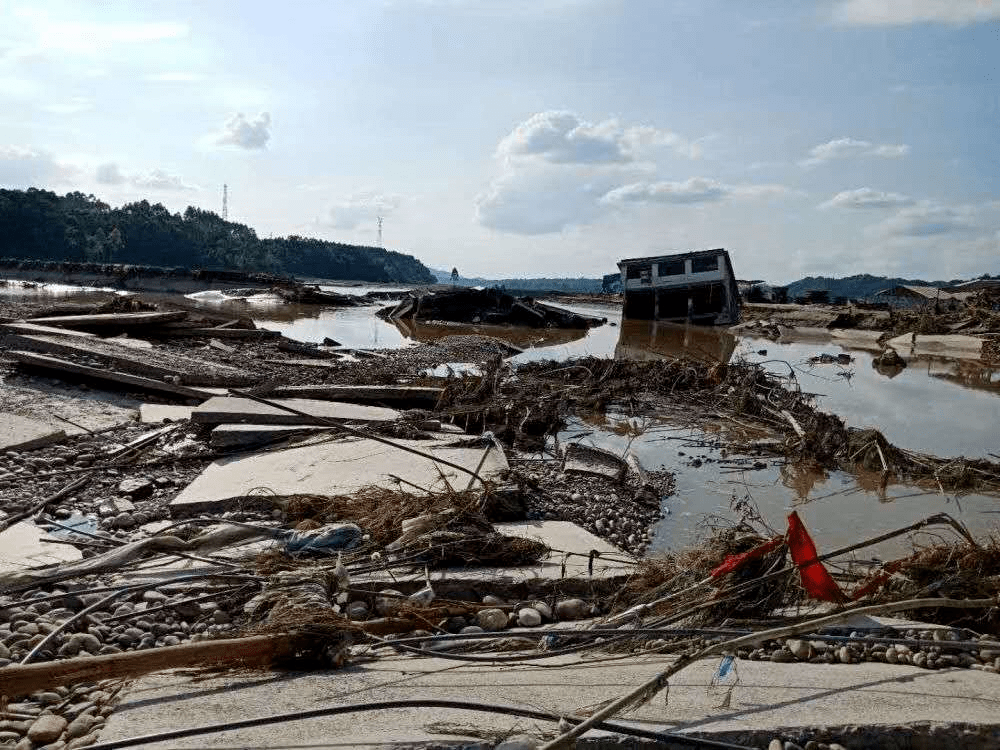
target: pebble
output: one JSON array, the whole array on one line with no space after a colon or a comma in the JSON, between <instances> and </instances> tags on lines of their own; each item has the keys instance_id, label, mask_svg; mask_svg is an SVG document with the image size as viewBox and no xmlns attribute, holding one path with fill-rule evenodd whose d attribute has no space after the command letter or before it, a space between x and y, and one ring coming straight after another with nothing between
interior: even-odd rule
<instances>
[{"instance_id":1,"label":"pebble","mask_svg":"<svg viewBox=\"0 0 1000 750\"><path fill-rule=\"evenodd\" d=\"M841 646L837 651L837 660L844 664L848 664L852 663L852 656L850 651L847 646Z\"/></svg>"},{"instance_id":2,"label":"pebble","mask_svg":"<svg viewBox=\"0 0 1000 750\"><path fill-rule=\"evenodd\" d=\"M793 654L795 658L801 661L806 661L813 656L813 649L808 641L797 639L788 639L785 645L788 650Z\"/></svg>"},{"instance_id":3,"label":"pebble","mask_svg":"<svg viewBox=\"0 0 1000 750\"><path fill-rule=\"evenodd\" d=\"M486 605L502 606L502 605L506 604L506 601L499 597L492 595L487 595L482 598L482 603Z\"/></svg>"},{"instance_id":4,"label":"pebble","mask_svg":"<svg viewBox=\"0 0 1000 750\"><path fill-rule=\"evenodd\" d=\"M219 624L231 624L231 619L230 615L221 609L216 609L212 614L212 618L214 623Z\"/></svg>"},{"instance_id":5,"label":"pebble","mask_svg":"<svg viewBox=\"0 0 1000 750\"><path fill-rule=\"evenodd\" d=\"M525 627L535 627L541 624L542 620L541 614L535 609L531 607L523 607L518 612L517 621L520 626Z\"/></svg>"},{"instance_id":6,"label":"pebble","mask_svg":"<svg viewBox=\"0 0 1000 750\"><path fill-rule=\"evenodd\" d=\"M89 733L92 726L96 721L95 717L89 714L82 714L68 724L66 731L66 737L71 740L85 735Z\"/></svg>"},{"instance_id":7,"label":"pebble","mask_svg":"<svg viewBox=\"0 0 1000 750\"><path fill-rule=\"evenodd\" d=\"M576 598L561 601L556 603L555 610L555 615L560 620L575 620L583 618L586 614L587 605L583 600Z\"/></svg>"},{"instance_id":8,"label":"pebble","mask_svg":"<svg viewBox=\"0 0 1000 750\"><path fill-rule=\"evenodd\" d=\"M495 746L495 750L535 750L539 747L535 739L528 735L514 735L506 739Z\"/></svg>"},{"instance_id":9,"label":"pebble","mask_svg":"<svg viewBox=\"0 0 1000 750\"><path fill-rule=\"evenodd\" d=\"M483 628L475 625L470 625L462 628L459 632L461 634L469 634L484 633L485 631Z\"/></svg>"},{"instance_id":10,"label":"pebble","mask_svg":"<svg viewBox=\"0 0 1000 750\"><path fill-rule=\"evenodd\" d=\"M347 616L352 620L363 620L367 618L369 614L369 608L367 603L363 601L353 601L348 604L346 610Z\"/></svg>"},{"instance_id":11,"label":"pebble","mask_svg":"<svg viewBox=\"0 0 1000 750\"><path fill-rule=\"evenodd\" d=\"M375 602L375 608L377 613L382 616L389 616L398 610L400 605L401 599L396 597L403 597L402 593L398 591L390 589L386 589L379 592L381 594L393 594L397 596L377 596Z\"/></svg>"},{"instance_id":12,"label":"pebble","mask_svg":"<svg viewBox=\"0 0 1000 750\"><path fill-rule=\"evenodd\" d=\"M486 631L499 631L505 629L508 621L508 617L506 613L499 609L485 609L479 611L476 616L478 624Z\"/></svg>"},{"instance_id":13,"label":"pebble","mask_svg":"<svg viewBox=\"0 0 1000 750\"><path fill-rule=\"evenodd\" d=\"M135 525L135 521L131 513L125 512L121 512L112 519L111 524L113 528L126 529L133 527Z\"/></svg>"},{"instance_id":14,"label":"pebble","mask_svg":"<svg viewBox=\"0 0 1000 750\"><path fill-rule=\"evenodd\" d=\"M33 722L27 733L27 737L35 744L42 745L53 742L59 738L68 725L67 721L63 717L52 714L47 714L40 717Z\"/></svg>"},{"instance_id":15,"label":"pebble","mask_svg":"<svg viewBox=\"0 0 1000 750\"><path fill-rule=\"evenodd\" d=\"M796 661L795 655L787 648L782 648L773 652L770 657L770 661L778 663L790 663Z\"/></svg>"},{"instance_id":16,"label":"pebble","mask_svg":"<svg viewBox=\"0 0 1000 750\"><path fill-rule=\"evenodd\" d=\"M539 601L533 602L530 606L539 612L545 620L550 621L552 620L552 610L545 602Z\"/></svg>"}]
</instances>

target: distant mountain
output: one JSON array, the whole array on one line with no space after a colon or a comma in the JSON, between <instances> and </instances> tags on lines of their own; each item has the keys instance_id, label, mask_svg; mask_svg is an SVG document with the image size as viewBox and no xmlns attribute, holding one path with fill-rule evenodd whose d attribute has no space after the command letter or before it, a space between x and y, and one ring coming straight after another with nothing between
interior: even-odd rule
<instances>
[{"instance_id":1,"label":"distant mountain","mask_svg":"<svg viewBox=\"0 0 1000 750\"><path fill-rule=\"evenodd\" d=\"M862 274L842 278L826 277L822 276L816 277L812 276L803 278L788 285L790 299L801 296L808 290L828 290L831 298L842 297L858 300L870 299L880 291L901 285L924 286L932 286L939 287L957 283L962 280L942 281L944 280L927 281L915 279L892 278L867 274Z\"/></svg>"}]
</instances>

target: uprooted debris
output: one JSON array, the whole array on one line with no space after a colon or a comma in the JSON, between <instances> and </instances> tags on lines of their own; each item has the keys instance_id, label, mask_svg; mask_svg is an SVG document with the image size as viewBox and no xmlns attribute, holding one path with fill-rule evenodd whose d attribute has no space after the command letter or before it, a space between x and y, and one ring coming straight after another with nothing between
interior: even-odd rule
<instances>
[{"instance_id":1,"label":"uprooted debris","mask_svg":"<svg viewBox=\"0 0 1000 750\"><path fill-rule=\"evenodd\" d=\"M462 288L410 296L398 304L378 311L378 315L388 320L408 319L525 326L535 328L555 327L566 328L588 328L605 324L606 319L582 315L541 303L527 297L519 299L497 289L482 290Z\"/></svg>"}]
</instances>

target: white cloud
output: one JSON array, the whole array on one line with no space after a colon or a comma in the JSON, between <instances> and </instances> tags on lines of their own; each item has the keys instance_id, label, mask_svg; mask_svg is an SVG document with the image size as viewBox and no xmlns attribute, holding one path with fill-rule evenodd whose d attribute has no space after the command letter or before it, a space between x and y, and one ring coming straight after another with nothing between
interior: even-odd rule
<instances>
[{"instance_id":1,"label":"white cloud","mask_svg":"<svg viewBox=\"0 0 1000 750\"><path fill-rule=\"evenodd\" d=\"M249 150L265 149L270 138L271 118L270 113L265 111L252 118L248 118L242 113L237 113L229 118L220 132L211 137L212 144L219 146L232 146Z\"/></svg>"},{"instance_id":2,"label":"white cloud","mask_svg":"<svg viewBox=\"0 0 1000 750\"><path fill-rule=\"evenodd\" d=\"M842 0L834 7L833 16L837 22L849 25L874 26L901 25L920 23L939 23L957 26L1000 19L1000 4L994 0Z\"/></svg>"},{"instance_id":3,"label":"white cloud","mask_svg":"<svg viewBox=\"0 0 1000 750\"><path fill-rule=\"evenodd\" d=\"M876 233L880 236L888 238L925 238L958 234L973 234L979 232L980 209L972 206L952 206L925 200L904 208L876 226Z\"/></svg>"},{"instance_id":4,"label":"white cloud","mask_svg":"<svg viewBox=\"0 0 1000 750\"><path fill-rule=\"evenodd\" d=\"M192 190L197 187L187 183L178 176L167 172L161 169L154 169L147 173L133 175L130 181L133 185L140 188L156 190Z\"/></svg>"},{"instance_id":5,"label":"white cloud","mask_svg":"<svg viewBox=\"0 0 1000 750\"><path fill-rule=\"evenodd\" d=\"M732 198L753 198L784 194L788 192L783 186L763 184L731 185L703 177L694 177L682 182L663 181L634 183L613 189L603 196L601 200L605 204L650 203L693 204L717 202Z\"/></svg>"},{"instance_id":6,"label":"white cloud","mask_svg":"<svg viewBox=\"0 0 1000 750\"><path fill-rule=\"evenodd\" d=\"M98 183L109 185L118 185L124 183L127 178L121 171L118 163L105 163L98 166L95 172L95 178Z\"/></svg>"},{"instance_id":7,"label":"white cloud","mask_svg":"<svg viewBox=\"0 0 1000 750\"><path fill-rule=\"evenodd\" d=\"M913 198L898 193L879 191L866 187L839 192L830 199L818 206L825 209L832 208L875 209L897 208L911 205L915 202Z\"/></svg>"},{"instance_id":8,"label":"white cloud","mask_svg":"<svg viewBox=\"0 0 1000 750\"><path fill-rule=\"evenodd\" d=\"M911 148L905 144L874 144L869 141L856 139L848 137L842 137L818 145L809 150L809 157L799 163L803 166L815 166L832 160L862 157L895 158L907 155Z\"/></svg>"},{"instance_id":9,"label":"white cloud","mask_svg":"<svg viewBox=\"0 0 1000 750\"><path fill-rule=\"evenodd\" d=\"M172 72L164 72L147 75L145 79L151 82L176 83L182 83L197 82L203 80L204 76L199 73L177 71Z\"/></svg>"},{"instance_id":10,"label":"white cloud","mask_svg":"<svg viewBox=\"0 0 1000 750\"><path fill-rule=\"evenodd\" d=\"M335 228L349 230L355 229L364 223L371 223L373 227L379 216L386 217L398 209L402 202L402 198L398 195L378 193L369 191L356 194L335 203L330 207L327 217L322 223Z\"/></svg>"},{"instance_id":11,"label":"white cloud","mask_svg":"<svg viewBox=\"0 0 1000 750\"><path fill-rule=\"evenodd\" d=\"M701 150L675 133L643 125L624 128L615 118L596 123L587 122L573 112L550 110L532 115L501 140L497 149L498 158L509 160L533 158L555 164L607 164L632 162L645 150L658 147L668 147L686 156L696 157Z\"/></svg>"},{"instance_id":12,"label":"white cloud","mask_svg":"<svg viewBox=\"0 0 1000 750\"><path fill-rule=\"evenodd\" d=\"M88 110L93 109L93 101L87 97L77 96L64 101L51 103L43 106L44 110L53 114L66 115L76 114Z\"/></svg>"},{"instance_id":13,"label":"white cloud","mask_svg":"<svg viewBox=\"0 0 1000 750\"><path fill-rule=\"evenodd\" d=\"M71 165L57 161L53 155L46 151L12 146L0 147L0 185L11 188L46 187L68 181L76 174L76 169Z\"/></svg>"}]
</instances>

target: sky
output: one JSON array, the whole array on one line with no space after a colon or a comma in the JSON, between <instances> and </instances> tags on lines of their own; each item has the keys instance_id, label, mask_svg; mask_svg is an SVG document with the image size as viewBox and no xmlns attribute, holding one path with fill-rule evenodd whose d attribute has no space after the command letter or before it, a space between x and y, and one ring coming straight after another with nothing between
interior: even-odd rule
<instances>
[{"instance_id":1,"label":"sky","mask_svg":"<svg viewBox=\"0 0 1000 750\"><path fill-rule=\"evenodd\" d=\"M229 186L229 218L252 225L261 237L297 234L350 243L376 244L376 217L382 216L385 247L413 254L429 266L484 277L591 276L614 272L620 258L716 247L729 249L738 277L787 282L806 275L886 274L934 279L1000 272L1000 0L529 0L175 1L0 0L0 187L89 192L114 205L147 198L177 212L192 204L221 213L223 183Z\"/></svg>"}]
</instances>

